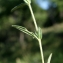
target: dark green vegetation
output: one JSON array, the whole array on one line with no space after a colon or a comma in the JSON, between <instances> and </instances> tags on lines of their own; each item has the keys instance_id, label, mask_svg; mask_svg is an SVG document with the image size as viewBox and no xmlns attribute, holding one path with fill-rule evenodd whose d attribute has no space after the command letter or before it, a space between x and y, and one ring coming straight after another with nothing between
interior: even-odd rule
<instances>
[{"instance_id":1,"label":"dark green vegetation","mask_svg":"<svg viewBox=\"0 0 63 63\"><path fill-rule=\"evenodd\" d=\"M29 30L34 32L34 25L32 21L30 12L27 6L21 6L21 8L19 8L13 12L11 12L11 9L17 5L21 4L22 3L24 2L21 0L0 0L0 63L16 63L16 59L18 60L19 57L21 60L21 62L28 63L40 63L41 61L40 53L39 50L39 46L36 40L21 32L10 26L14 24L20 25L25 27ZM45 59L47 59L49 55L52 51L53 55L51 62L52 63L63 63L63 49L62 51L63 47L63 22L62 24L63 20L63 10L62 5L63 7L63 1L58 0L54 0L58 5L58 7L54 9L53 8L50 8L50 10L47 11L43 10L37 6L33 1L32 3L32 7L37 21L38 25L42 27L43 34L43 38L42 40L43 44L43 48L45 57ZM51 12L50 11L51 9L54 10L53 13L51 10ZM50 13L50 15L49 13L48 15L49 11ZM47 60L45 60L46 63Z\"/></svg>"}]
</instances>

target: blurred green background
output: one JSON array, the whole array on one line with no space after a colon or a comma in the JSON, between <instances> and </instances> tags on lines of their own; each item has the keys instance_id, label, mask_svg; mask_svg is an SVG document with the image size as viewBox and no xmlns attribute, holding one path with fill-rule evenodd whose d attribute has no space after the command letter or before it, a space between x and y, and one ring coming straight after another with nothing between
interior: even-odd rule
<instances>
[{"instance_id":1,"label":"blurred green background","mask_svg":"<svg viewBox=\"0 0 63 63\"><path fill-rule=\"evenodd\" d=\"M0 63L41 63L41 58L40 54L39 43L34 39L27 35L12 27L11 25L20 25L25 27L29 30L34 32L35 28L34 29L34 24L32 19L31 16L28 6L24 5L26 6L21 6L21 8L19 8L12 12L11 11L12 8L22 3L24 3L23 0L0 0ZM48 0L48 2L50 2L49 8L47 9L42 8L38 5L37 0L32 0L32 4L31 4L37 21L37 24L41 27L42 27L43 38L42 40L43 48L44 52L45 62L46 63L48 57L51 52L53 53L53 54L52 58L51 63L63 63L63 1L61 0Z\"/></svg>"}]
</instances>

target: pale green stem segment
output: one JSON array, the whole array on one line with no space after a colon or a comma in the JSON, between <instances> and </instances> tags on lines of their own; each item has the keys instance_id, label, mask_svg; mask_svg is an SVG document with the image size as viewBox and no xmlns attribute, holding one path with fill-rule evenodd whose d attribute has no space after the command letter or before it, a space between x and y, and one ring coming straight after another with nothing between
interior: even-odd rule
<instances>
[{"instance_id":1,"label":"pale green stem segment","mask_svg":"<svg viewBox=\"0 0 63 63\"><path fill-rule=\"evenodd\" d=\"M30 4L28 5L33 19L35 26L37 32L38 30L38 29L35 17L34 16L32 8ZM42 46L41 41L41 39L38 39L40 48L41 55L42 59L42 63L44 63L44 59Z\"/></svg>"},{"instance_id":2,"label":"pale green stem segment","mask_svg":"<svg viewBox=\"0 0 63 63\"><path fill-rule=\"evenodd\" d=\"M28 5L32 16L35 26L37 32L38 30L38 29L35 17L34 16L31 5L30 4Z\"/></svg>"},{"instance_id":3,"label":"pale green stem segment","mask_svg":"<svg viewBox=\"0 0 63 63\"><path fill-rule=\"evenodd\" d=\"M41 42L41 39L37 40L39 41L40 51L41 53L42 63L44 63L44 59L43 50Z\"/></svg>"}]
</instances>

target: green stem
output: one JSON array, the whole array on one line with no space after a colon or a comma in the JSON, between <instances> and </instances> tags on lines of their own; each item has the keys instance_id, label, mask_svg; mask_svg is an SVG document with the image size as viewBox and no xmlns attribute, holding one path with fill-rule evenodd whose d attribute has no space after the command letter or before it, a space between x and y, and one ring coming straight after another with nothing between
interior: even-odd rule
<instances>
[{"instance_id":1,"label":"green stem","mask_svg":"<svg viewBox=\"0 0 63 63\"><path fill-rule=\"evenodd\" d=\"M37 40L39 41L40 51L41 53L42 63L44 63L44 59L43 50L41 42L41 39Z\"/></svg>"},{"instance_id":2,"label":"green stem","mask_svg":"<svg viewBox=\"0 0 63 63\"><path fill-rule=\"evenodd\" d=\"M32 8L30 4L28 4L30 10L33 20L35 27L36 31L38 31L38 29L35 17L34 16ZM38 39L40 48L41 56L42 59L42 63L44 63L44 59L42 46L41 41L41 39Z\"/></svg>"},{"instance_id":3,"label":"green stem","mask_svg":"<svg viewBox=\"0 0 63 63\"><path fill-rule=\"evenodd\" d=\"M30 4L28 5L32 16L34 23L36 30L37 32L38 29L35 17L34 16L31 5Z\"/></svg>"}]
</instances>

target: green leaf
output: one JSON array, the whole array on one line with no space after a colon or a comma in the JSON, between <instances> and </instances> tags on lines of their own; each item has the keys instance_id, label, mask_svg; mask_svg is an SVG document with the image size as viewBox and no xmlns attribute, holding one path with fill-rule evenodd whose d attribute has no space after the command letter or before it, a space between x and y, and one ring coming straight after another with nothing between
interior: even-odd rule
<instances>
[{"instance_id":1,"label":"green leaf","mask_svg":"<svg viewBox=\"0 0 63 63\"><path fill-rule=\"evenodd\" d=\"M52 55L52 52L49 56L47 63L50 63Z\"/></svg>"},{"instance_id":2,"label":"green leaf","mask_svg":"<svg viewBox=\"0 0 63 63\"><path fill-rule=\"evenodd\" d=\"M27 4L24 3L22 3L14 7L11 11L12 12L18 9L19 8L21 8L25 6Z\"/></svg>"},{"instance_id":3,"label":"green leaf","mask_svg":"<svg viewBox=\"0 0 63 63\"><path fill-rule=\"evenodd\" d=\"M38 31L38 36L41 40L42 38L42 30L39 26Z\"/></svg>"},{"instance_id":4,"label":"green leaf","mask_svg":"<svg viewBox=\"0 0 63 63\"><path fill-rule=\"evenodd\" d=\"M39 26L38 28L38 32L37 30L36 33L35 33L38 38L41 39L42 39L42 30Z\"/></svg>"},{"instance_id":5,"label":"green leaf","mask_svg":"<svg viewBox=\"0 0 63 63\"><path fill-rule=\"evenodd\" d=\"M31 37L38 39L36 35L32 32L29 31L24 27L16 25L12 25L12 27L14 27L19 30L29 35L29 36L33 36Z\"/></svg>"}]
</instances>

